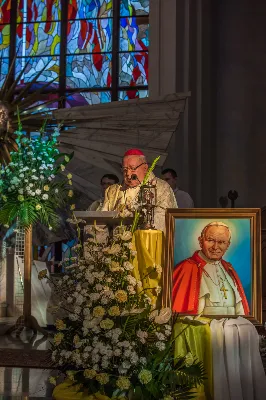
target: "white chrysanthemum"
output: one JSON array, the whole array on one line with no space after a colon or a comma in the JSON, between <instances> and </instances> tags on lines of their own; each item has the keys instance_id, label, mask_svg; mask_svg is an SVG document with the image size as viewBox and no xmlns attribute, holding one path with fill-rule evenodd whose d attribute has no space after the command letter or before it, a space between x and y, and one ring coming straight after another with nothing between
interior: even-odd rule
<instances>
[{"instance_id":1,"label":"white chrysanthemum","mask_svg":"<svg viewBox=\"0 0 266 400\"><path fill-rule=\"evenodd\" d=\"M129 275L126 277L126 279L129 283L131 285L135 286L137 283L137 281L133 276Z\"/></svg>"},{"instance_id":2,"label":"white chrysanthemum","mask_svg":"<svg viewBox=\"0 0 266 400\"><path fill-rule=\"evenodd\" d=\"M158 342L156 342L155 346L156 344L156 346L159 350L160 351L166 350L165 349L165 343L160 341Z\"/></svg>"},{"instance_id":3,"label":"white chrysanthemum","mask_svg":"<svg viewBox=\"0 0 266 400\"><path fill-rule=\"evenodd\" d=\"M133 264L128 261L127 261L125 263L124 261L123 267L126 269L124 270L132 271L134 268Z\"/></svg>"},{"instance_id":4,"label":"white chrysanthemum","mask_svg":"<svg viewBox=\"0 0 266 400\"><path fill-rule=\"evenodd\" d=\"M158 339L158 340L163 341L166 339L165 335L164 334L160 332L156 332L155 334Z\"/></svg>"},{"instance_id":5,"label":"white chrysanthemum","mask_svg":"<svg viewBox=\"0 0 266 400\"><path fill-rule=\"evenodd\" d=\"M42 199L44 200L48 200L48 196L49 198L48 194L43 194Z\"/></svg>"},{"instance_id":6,"label":"white chrysanthemum","mask_svg":"<svg viewBox=\"0 0 266 400\"><path fill-rule=\"evenodd\" d=\"M40 195L42 193L40 189L37 189L35 193L38 195Z\"/></svg>"}]
</instances>

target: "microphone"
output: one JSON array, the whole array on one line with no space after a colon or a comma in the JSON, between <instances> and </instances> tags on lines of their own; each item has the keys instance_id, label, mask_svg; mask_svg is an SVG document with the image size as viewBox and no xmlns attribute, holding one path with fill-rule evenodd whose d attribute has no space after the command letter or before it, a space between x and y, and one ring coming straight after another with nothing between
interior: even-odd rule
<instances>
[{"instance_id":1,"label":"microphone","mask_svg":"<svg viewBox=\"0 0 266 400\"><path fill-rule=\"evenodd\" d=\"M132 174L130 178L131 182L132 180L136 180L140 183L138 184L141 184L140 180L139 180L137 175L136 174Z\"/></svg>"}]
</instances>

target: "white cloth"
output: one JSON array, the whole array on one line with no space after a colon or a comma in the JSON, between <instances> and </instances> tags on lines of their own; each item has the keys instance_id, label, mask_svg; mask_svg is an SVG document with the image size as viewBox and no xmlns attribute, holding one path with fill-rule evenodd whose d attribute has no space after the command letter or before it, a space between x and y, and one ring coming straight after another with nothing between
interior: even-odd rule
<instances>
[{"instance_id":1,"label":"white cloth","mask_svg":"<svg viewBox=\"0 0 266 400\"><path fill-rule=\"evenodd\" d=\"M213 372L214 400L264 400L266 391L266 379L259 351L259 337L255 327L250 321L241 317L233 319L212 320L210 325L213 355Z\"/></svg>"},{"instance_id":2,"label":"white cloth","mask_svg":"<svg viewBox=\"0 0 266 400\"><path fill-rule=\"evenodd\" d=\"M191 197L187 192L183 191L178 188L177 188L173 190L175 191L174 192L177 204L179 208L194 208L194 203Z\"/></svg>"},{"instance_id":3,"label":"white cloth","mask_svg":"<svg viewBox=\"0 0 266 400\"><path fill-rule=\"evenodd\" d=\"M224 268L220 260L212 263L209 262L204 266L202 276L200 288L198 312L204 315L245 315L241 297L234 281ZM225 293L220 289L223 287L225 288Z\"/></svg>"}]
</instances>

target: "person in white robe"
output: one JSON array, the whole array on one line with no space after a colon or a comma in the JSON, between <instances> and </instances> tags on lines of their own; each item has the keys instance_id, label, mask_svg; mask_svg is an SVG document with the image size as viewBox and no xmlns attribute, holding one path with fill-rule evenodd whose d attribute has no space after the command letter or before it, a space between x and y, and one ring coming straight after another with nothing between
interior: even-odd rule
<instances>
[{"instance_id":1,"label":"person in white robe","mask_svg":"<svg viewBox=\"0 0 266 400\"><path fill-rule=\"evenodd\" d=\"M139 202L140 186L148 170L148 165L144 154L139 149L131 149L126 152L123 158L123 162L122 169L124 181L121 185L118 184L110 186L106 191L102 211L113 211L122 209L127 211L129 215L133 215L135 207ZM163 231L165 230L165 213L167 208L177 208L177 206L174 194L171 188L168 184L151 173L149 181L156 186L156 201L154 213L154 223L155 229Z\"/></svg>"}]
</instances>

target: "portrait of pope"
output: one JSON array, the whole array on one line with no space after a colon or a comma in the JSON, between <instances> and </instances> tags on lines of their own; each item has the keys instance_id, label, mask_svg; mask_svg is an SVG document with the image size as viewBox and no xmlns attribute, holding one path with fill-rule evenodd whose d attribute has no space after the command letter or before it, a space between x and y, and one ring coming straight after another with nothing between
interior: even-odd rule
<instances>
[{"instance_id":1,"label":"portrait of pope","mask_svg":"<svg viewBox=\"0 0 266 400\"><path fill-rule=\"evenodd\" d=\"M249 315L249 306L246 295L239 277L233 265L226 260L226 254L233 240L232 234L228 226L224 222L215 221L207 224L200 233L198 239L198 249L189 257L181 261L174 267L173 276L172 309L177 312L189 314L216 315Z\"/></svg>"}]
</instances>

